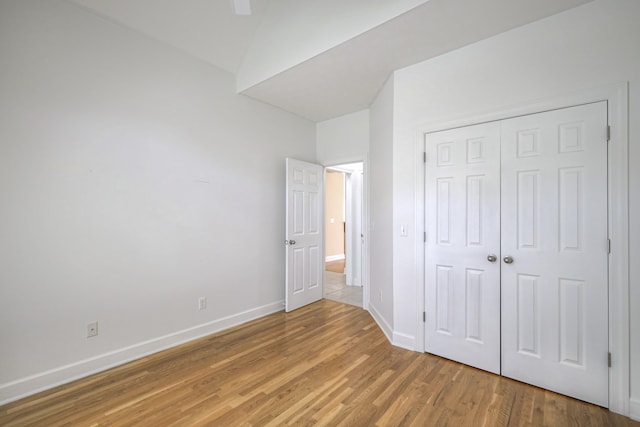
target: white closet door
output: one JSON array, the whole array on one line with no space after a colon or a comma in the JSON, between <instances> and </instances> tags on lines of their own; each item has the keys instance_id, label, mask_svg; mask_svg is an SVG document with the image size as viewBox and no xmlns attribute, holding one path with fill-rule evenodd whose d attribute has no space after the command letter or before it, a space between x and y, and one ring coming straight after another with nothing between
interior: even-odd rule
<instances>
[{"instance_id":1,"label":"white closet door","mask_svg":"<svg viewBox=\"0 0 640 427\"><path fill-rule=\"evenodd\" d=\"M495 373L500 373L500 207L499 192L500 126L497 122L426 134L426 147L427 155L425 196L427 241L426 246L426 351ZM492 262L487 259L494 254L498 260Z\"/></svg>"},{"instance_id":2,"label":"white closet door","mask_svg":"<svg viewBox=\"0 0 640 427\"><path fill-rule=\"evenodd\" d=\"M502 375L603 406L608 406L608 316L607 151L606 133L607 121L607 104L602 102L506 120L502 121L501 191L502 197Z\"/></svg>"}]
</instances>

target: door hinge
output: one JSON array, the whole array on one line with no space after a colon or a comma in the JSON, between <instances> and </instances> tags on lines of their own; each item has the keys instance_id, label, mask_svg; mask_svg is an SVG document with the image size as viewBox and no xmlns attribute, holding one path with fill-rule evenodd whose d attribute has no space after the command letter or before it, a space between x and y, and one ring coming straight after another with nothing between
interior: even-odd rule
<instances>
[{"instance_id":1,"label":"door hinge","mask_svg":"<svg viewBox=\"0 0 640 427\"><path fill-rule=\"evenodd\" d=\"M606 136L606 141L609 142L611 137L611 126L609 125L607 125Z\"/></svg>"},{"instance_id":2,"label":"door hinge","mask_svg":"<svg viewBox=\"0 0 640 427\"><path fill-rule=\"evenodd\" d=\"M608 367L612 367L612 356L610 351L608 354Z\"/></svg>"},{"instance_id":3,"label":"door hinge","mask_svg":"<svg viewBox=\"0 0 640 427\"><path fill-rule=\"evenodd\" d=\"M427 231L423 232L423 242L426 242L427 240L427 234L426 232Z\"/></svg>"},{"instance_id":4,"label":"door hinge","mask_svg":"<svg viewBox=\"0 0 640 427\"><path fill-rule=\"evenodd\" d=\"M423 162L426 163L427 161L427 153L425 152L423 152Z\"/></svg>"},{"instance_id":5,"label":"door hinge","mask_svg":"<svg viewBox=\"0 0 640 427\"><path fill-rule=\"evenodd\" d=\"M427 312L423 311L423 323L426 323L426 313Z\"/></svg>"},{"instance_id":6,"label":"door hinge","mask_svg":"<svg viewBox=\"0 0 640 427\"><path fill-rule=\"evenodd\" d=\"M611 254L611 239L608 239L608 253Z\"/></svg>"}]
</instances>

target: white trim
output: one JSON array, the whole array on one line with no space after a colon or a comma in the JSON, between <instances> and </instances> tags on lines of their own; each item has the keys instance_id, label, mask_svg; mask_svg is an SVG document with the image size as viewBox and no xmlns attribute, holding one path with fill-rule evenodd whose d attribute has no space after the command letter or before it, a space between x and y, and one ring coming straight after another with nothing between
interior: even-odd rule
<instances>
[{"instance_id":1,"label":"white trim","mask_svg":"<svg viewBox=\"0 0 640 427\"><path fill-rule=\"evenodd\" d=\"M417 347L416 346L416 340L414 336L412 336L394 331L393 334L393 342L392 340L393 345L402 348L413 351L416 351Z\"/></svg>"},{"instance_id":2,"label":"white trim","mask_svg":"<svg viewBox=\"0 0 640 427\"><path fill-rule=\"evenodd\" d=\"M346 256L346 262L344 271L347 286L362 286L362 275L363 245L361 236L363 233L362 223L363 211L363 171L360 169L349 173L345 173L345 230Z\"/></svg>"},{"instance_id":3,"label":"white trim","mask_svg":"<svg viewBox=\"0 0 640 427\"><path fill-rule=\"evenodd\" d=\"M629 417L630 410L629 307L629 263L628 158L628 82L624 82L590 89L543 100L536 100L512 107L423 124L417 127L416 145L419 149L416 161L418 167L415 179L416 187L416 230L424 233L424 180L425 168L421 158L424 147L424 134L438 131L525 115L594 102L608 101L608 118L612 133L609 145L609 201L608 208L610 237L612 244L609 267L609 348L613 358L609 379L609 410ZM416 249L418 269L417 278L423 285L417 287L418 338L417 343L421 349L425 350L425 326L421 318L425 307L424 246L420 241Z\"/></svg>"},{"instance_id":4,"label":"white trim","mask_svg":"<svg viewBox=\"0 0 640 427\"><path fill-rule=\"evenodd\" d=\"M425 339L426 329L426 325L423 314L426 310L425 255L425 247L424 234L426 230L425 223L426 219L425 214L425 182L426 174L424 158L425 148L423 127L419 127L417 131L418 136L416 139L415 149L416 167L416 178L415 187L416 191L415 218L414 228L417 232L417 242L415 250L416 258L416 298L416 306L417 320L415 346L416 351L426 352L426 344Z\"/></svg>"},{"instance_id":5,"label":"white trim","mask_svg":"<svg viewBox=\"0 0 640 427\"><path fill-rule=\"evenodd\" d=\"M609 344L612 355L612 366L610 370L609 395L609 407L611 411L628 416L630 408L630 327L629 302L630 293L629 282L629 239L628 142L628 84L624 83L610 89L605 95L609 103L609 123L611 127L611 139L609 143L609 229L611 241L611 250L609 268Z\"/></svg>"},{"instance_id":6,"label":"white trim","mask_svg":"<svg viewBox=\"0 0 640 427\"><path fill-rule=\"evenodd\" d=\"M344 174L344 226L345 260L344 272L345 276L345 282L347 286L353 285L353 262L354 258L353 247L353 232L352 232L354 219L353 212L353 189L351 179L352 177L351 172L345 173ZM349 257L345 256L349 253Z\"/></svg>"},{"instance_id":7,"label":"white trim","mask_svg":"<svg viewBox=\"0 0 640 427\"><path fill-rule=\"evenodd\" d=\"M325 258L325 262L330 262L334 261L343 260L345 259L345 254L337 254L339 255L334 255L326 256Z\"/></svg>"},{"instance_id":8,"label":"white trim","mask_svg":"<svg viewBox=\"0 0 640 427\"><path fill-rule=\"evenodd\" d=\"M361 283L360 284L363 288L363 308L368 311L369 307L370 297L370 246L369 242L371 234L370 223L369 184L370 180L369 165L369 156L367 155L363 157L363 177L362 188L363 192L362 213L362 232L364 235L364 239L362 251L363 260L362 261Z\"/></svg>"},{"instance_id":9,"label":"white trim","mask_svg":"<svg viewBox=\"0 0 640 427\"><path fill-rule=\"evenodd\" d=\"M374 320L378 325L381 330L386 337L388 341L394 345L396 345L392 339L393 335L393 329L382 315L381 315L373 304L371 304L368 310Z\"/></svg>"},{"instance_id":10,"label":"white trim","mask_svg":"<svg viewBox=\"0 0 640 427\"><path fill-rule=\"evenodd\" d=\"M629 417L634 420L636 421L640 421L640 399L631 399L630 402L630 412Z\"/></svg>"},{"instance_id":11,"label":"white trim","mask_svg":"<svg viewBox=\"0 0 640 427\"><path fill-rule=\"evenodd\" d=\"M278 301L273 303L239 313L136 344L73 363L7 383L0 385L0 406L25 397L126 363L224 330L283 310L283 301Z\"/></svg>"}]
</instances>

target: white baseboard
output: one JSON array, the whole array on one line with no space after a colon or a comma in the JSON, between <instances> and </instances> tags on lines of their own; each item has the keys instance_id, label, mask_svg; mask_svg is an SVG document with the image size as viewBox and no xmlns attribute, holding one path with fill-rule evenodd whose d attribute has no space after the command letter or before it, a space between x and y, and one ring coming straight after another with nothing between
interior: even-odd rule
<instances>
[{"instance_id":1,"label":"white baseboard","mask_svg":"<svg viewBox=\"0 0 640 427\"><path fill-rule=\"evenodd\" d=\"M339 255L334 255L326 256L325 258L325 262L329 262L333 261L344 260L345 258L345 254L337 254Z\"/></svg>"},{"instance_id":2,"label":"white baseboard","mask_svg":"<svg viewBox=\"0 0 640 427\"><path fill-rule=\"evenodd\" d=\"M416 342L415 337L397 332L394 331L393 336L392 345L413 351L416 351Z\"/></svg>"},{"instance_id":3,"label":"white baseboard","mask_svg":"<svg viewBox=\"0 0 640 427\"><path fill-rule=\"evenodd\" d=\"M416 343L415 337L395 332L383 316L379 312L373 304L369 304L369 312L391 344L408 350L416 351Z\"/></svg>"},{"instance_id":4,"label":"white baseboard","mask_svg":"<svg viewBox=\"0 0 640 427\"><path fill-rule=\"evenodd\" d=\"M630 412L629 417L634 420L636 421L640 421L640 399L635 398L631 398L630 401Z\"/></svg>"},{"instance_id":5,"label":"white baseboard","mask_svg":"<svg viewBox=\"0 0 640 427\"><path fill-rule=\"evenodd\" d=\"M0 405L8 403L39 392L73 381L158 352L226 329L283 310L283 301L278 301L267 305L259 307L170 334L86 359L0 385Z\"/></svg>"},{"instance_id":6,"label":"white baseboard","mask_svg":"<svg viewBox=\"0 0 640 427\"><path fill-rule=\"evenodd\" d=\"M371 314L374 320L378 325L390 343L392 343L392 337L393 333L391 327L384 318L378 311L373 304L370 304L368 308L369 313Z\"/></svg>"}]
</instances>

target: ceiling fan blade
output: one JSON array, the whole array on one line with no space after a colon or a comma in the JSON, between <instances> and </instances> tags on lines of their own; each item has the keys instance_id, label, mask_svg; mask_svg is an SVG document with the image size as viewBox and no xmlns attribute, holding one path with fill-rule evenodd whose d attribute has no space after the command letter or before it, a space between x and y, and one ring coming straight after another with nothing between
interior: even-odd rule
<instances>
[{"instance_id":1,"label":"ceiling fan blade","mask_svg":"<svg viewBox=\"0 0 640 427\"><path fill-rule=\"evenodd\" d=\"M251 9L250 0L232 0L233 9L235 14L238 15L251 15Z\"/></svg>"}]
</instances>

